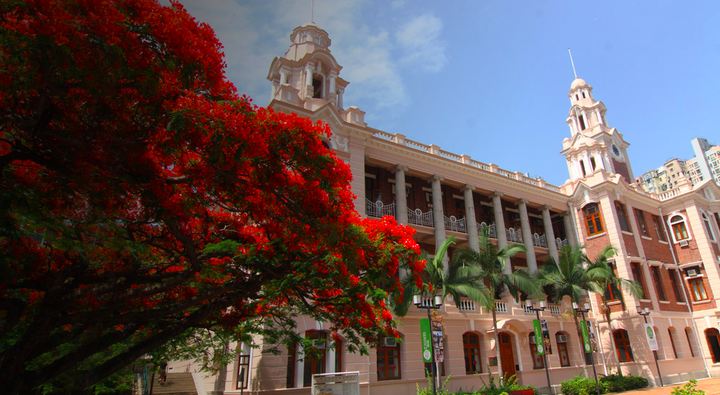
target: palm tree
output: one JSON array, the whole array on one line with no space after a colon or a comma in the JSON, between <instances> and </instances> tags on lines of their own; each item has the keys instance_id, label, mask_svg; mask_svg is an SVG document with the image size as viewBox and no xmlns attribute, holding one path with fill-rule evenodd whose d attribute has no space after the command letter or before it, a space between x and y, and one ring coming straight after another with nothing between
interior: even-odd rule
<instances>
[{"instance_id":1,"label":"palm tree","mask_svg":"<svg viewBox=\"0 0 720 395\"><path fill-rule=\"evenodd\" d=\"M572 303L579 303L580 298L589 291L604 295L608 283L613 281L614 272L606 260L614 254L614 249L606 247L596 261L592 261L584 253L582 247L576 247L569 245L562 248L558 251L559 259L549 258L542 267L538 277L541 285L551 285L553 296L556 301L562 300L564 296L569 296ZM573 310L573 316L576 326L578 340L582 338L582 334L577 311Z\"/></svg>"},{"instance_id":2,"label":"palm tree","mask_svg":"<svg viewBox=\"0 0 720 395\"><path fill-rule=\"evenodd\" d=\"M500 344L497 323L495 296L497 292L507 290L517 302L521 292L533 297L543 293L525 270L517 270L511 273L505 273L505 268L510 258L522 251L526 251L525 245L514 243L500 249L492 242L489 236L487 226L483 226L480 232L478 251L468 248L460 249L456 254L455 261L465 266L475 267L479 270L478 275L488 290L490 296L484 305L492 314L495 343L498 348ZM499 350L497 353L498 365L501 380L505 379Z\"/></svg>"},{"instance_id":3,"label":"palm tree","mask_svg":"<svg viewBox=\"0 0 720 395\"><path fill-rule=\"evenodd\" d=\"M605 291L600 294L603 306L602 312L604 316L609 328L611 324L611 311L608 303L615 300L619 300L625 310L625 302L622 290L631 294L634 298L639 299L643 297L643 291L641 286L638 282L618 277L612 267L608 264L607 260L616 254L616 250L611 246L606 246L601 252L599 256L591 263L604 263L610 266L610 276L601 280L600 285ZM615 346L614 339L611 338L611 342L613 354L617 361L618 374L622 377L622 372L619 359L617 359L617 351ZM613 299L614 295L617 299Z\"/></svg>"}]
</instances>

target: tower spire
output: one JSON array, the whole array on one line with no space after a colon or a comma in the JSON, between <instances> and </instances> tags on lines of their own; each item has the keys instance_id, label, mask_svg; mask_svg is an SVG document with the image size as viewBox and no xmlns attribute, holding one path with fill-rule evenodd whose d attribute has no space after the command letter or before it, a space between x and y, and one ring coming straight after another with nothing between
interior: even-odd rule
<instances>
[{"instance_id":1,"label":"tower spire","mask_svg":"<svg viewBox=\"0 0 720 395\"><path fill-rule=\"evenodd\" d=\"M575 79L576 78L578 78L574 64L573 57L572 59L572 54L570 48L568 48L568 50L570 58L573 71Z\"/></svg>"}]
</instances>

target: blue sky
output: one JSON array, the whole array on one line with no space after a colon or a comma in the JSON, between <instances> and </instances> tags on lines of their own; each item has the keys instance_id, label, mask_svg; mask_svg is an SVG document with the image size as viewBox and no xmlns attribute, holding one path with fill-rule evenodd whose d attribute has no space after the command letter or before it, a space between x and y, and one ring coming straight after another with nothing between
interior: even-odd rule
<instances>
[{"instance_id":1,"label":"blue sky","mask_svg":"<svg viewBox=\"0 0 720 395\"><path fill-rule=\"evenodd\" d=\"M635 176L662 165L668 158L692 158L691 138L703 137L720 144L717 125L713 122L720 107L720 2L704 1L680 2L660 1L431 1L315 0L314 22L329 33L332 43L330 50L344 68L339 75L350 82L343 101L346 106L355 105L365 111L367 125L387 132L404 134L408 138L511 170L542 177L552 184L561 185L568 177L566 162L560 153L562 140L571 135L565 121L570 105L567 93L574 78L567 49L571 47L578 75L594 87L594 97L606 104L608 121L631 145L628 150ZM268 105L271 86L266 77L271 60L287 51L291 29L311 20L311 0L252 1L248 0L180 0L193 15L212 26L225 47L228 76L241 93L249 94L257 105Z\"/></svg>"}]
</instances>

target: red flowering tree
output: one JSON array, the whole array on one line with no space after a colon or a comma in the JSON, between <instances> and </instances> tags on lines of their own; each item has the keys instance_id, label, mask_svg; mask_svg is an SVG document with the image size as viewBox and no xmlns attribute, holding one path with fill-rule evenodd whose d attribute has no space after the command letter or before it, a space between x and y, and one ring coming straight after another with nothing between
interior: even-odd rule
<instances>
[{"instance_id":1,"label":"red flowering tree","mask_svg":"<svg viewBox=\"0 0 720 395\"><path fill-rule=\"evenodd\" d=\"M395 332L385 293L399 291L396 273L401 265L417 276L420 269L412 229L397 225L393 220L361 220L353 208L349 167L321 145L320 137L330 135L327 126L250 105L225 78L221 46L210 27L196 22L178 3L166 8L150 0L11 0L0 3L0 379L5 393L24 393L46 382L71 380L67 388L85 388L194 328L221 328L239 335L255 330L272 339L290 333L293 315L306 314L330 324L353 348Z\"/></svg>"}]
</instances>

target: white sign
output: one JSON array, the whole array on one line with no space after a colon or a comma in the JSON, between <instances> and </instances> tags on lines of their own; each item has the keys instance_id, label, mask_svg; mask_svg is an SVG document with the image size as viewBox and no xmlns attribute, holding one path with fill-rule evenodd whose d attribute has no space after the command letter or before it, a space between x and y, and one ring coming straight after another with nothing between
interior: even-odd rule
<instances>
[{"instance_id":1,"label":"white sign","mask_svg":"<svg viewBox=\"0 0 720 395\"><path fill-rule=\"evenodd\" d=\"M359 372L344 372L320 374L314 374L312 377L312 395L359 395Z\"/></svg>"},{"instance_id":2,"label":"white sign","mask_svg":"<svg viewBox=\"0 0 720 395\"><path fill-rule=\"evenodd\" d=\"M644 326L645 330L645 334L648 342L649 348L652 351L657 351L658 349L658 344L656 334L651 324L645 323Z\"/></svg>"}]
</instances>

